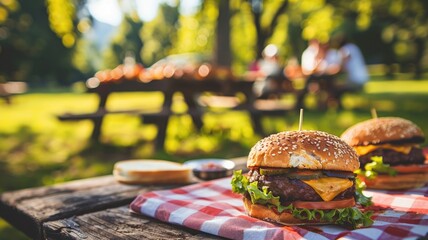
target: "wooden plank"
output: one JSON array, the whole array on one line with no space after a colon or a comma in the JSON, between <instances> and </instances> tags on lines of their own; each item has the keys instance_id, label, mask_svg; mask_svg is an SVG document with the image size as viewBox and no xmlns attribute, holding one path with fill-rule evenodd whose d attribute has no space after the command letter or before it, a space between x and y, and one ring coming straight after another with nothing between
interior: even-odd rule
<instances>
[{"instance_id":1,"label":"wooden plank","mask_svg":"<svg viewBox=\"0 0 428 240\"><path fill-rule=\"evenodd\" d=\"M108 82L104 82L92 88L88 87L87 92L101 93L124 92L134 92L138 91L147 92L154 92L158 91L163 92L169 91L171 87L172 81L158 81L156 80L148 82L144 82L137 80L133 80L121 79L123 80Z\"/></svg>"},{"instance_id":2,"label":"wooden plank","mask_svg":"<svg viewBox=\"0 0 428 240\"><path fill-rule=\"evenodd\" d=\"M102 118L106 115L113 114L122 114L137 115L141 114L141 110L127 110L113 111L109 111L102 109L100 109L95 112L89 113L65 113L57 116L58 119L62 121L74 121L85 120L98 119Z\"/></svg>"},{"instance_id":3,"label":"wooden plank","mask_svg":"<svg viewBox=\"0 0 428 240\"><path fill-rule=\"evenodd\" d=\"M179 115L167 109L155 111L151 110L143 110L139 109L125 110L110 111L105 109L99 109L95 112L89 113L66 113L59 115L57 115L57 118L62 121L73 121L86 120L99 119L111 114L125 114L133 116L148 117L167 117L171 115Z\"/></svg>"},{"instance_id":4,"label":"wooden plank","mask_svg":"<svg viewBox=\"0 0 428 240\"><path fill-rule=\"evenodd\" d=\"M127 205L140 193L156 190L178 187L180 185L164 185L160 186L150 185L127 185L116 182L112 175L73 181L52 186L27 189L4 193L0 195L0 216L18 229L34 239L42 239L42 224L45 222L69 218L72 216L85 214L111 208ZM246 157L232 158L236 165L235 169L246 169Z\"/></svg>"},{"instance_id":5,"label":"wooden plank","mask_svg":"<svg viewBox=\"0 0 428 240\"><path fill-rule=\"evenodd\" d=\"M130 203L138 193L155 190L174 187L175 186L149 186L125 185L116 182L112 176L106 176L68 183L50 187L23 190L5 193L0 196L0 216L32 238L40 239L42 237L41 232L41 226L43 222L48 221L55 220L108 208L120 206Z\"/></svg>"},{"instance_id":6,"label":"wooden plank","mask_svg":"<svg viewBox=\"0 0 428 240\"><path fill-rule=\"evenodd\" d=\"M42 197L47 195L51 195L75 191L82 189L86 189L93 188L105 185L111 184L116 181L109 174L108 176L104 176L87 179L77 180L72 181L51 186L38 187L34 188L24 189L11 192L7 192L2 194L0 199L3 201L7 200L7 202L18 202L24 200L28 198L33 198Z\"/></svg>"},{"instance_id":7,"label":"wooden plank","mask_svg":"<svg viewBox=\"0 0 428 240\"><path fill-rule=\"evenodd\" d=\"M55 221L47 222L43 224L44 235L46 239L84 239L88 240L103 239L222 239L220 237L202 233L198 231L174 225L164 223L152 218L136 214L130 212L127 206L114 208L64 219Z\"/></svg>"},{"instance_id":8,"label":"wooden plank","mask_svg":"<svg viewBox=\"0 0 428 240\"><path fill-rule=\"evenodd\" d=\"M18 229L22 231L29 236L36 238L40 235L40 226L38 225L43 219L37 219L32 216L33 211L28 211L21 203L28 200L40 198L57 194L61 194L69 192L73 192L83 188L92 188L111 183L112 177L100 177L93 180L81 180L70 182L56 186L35 188L31 189L25 189L12 192L7 192L0 195L0 216Z\"/></svg>"}]
</instances>

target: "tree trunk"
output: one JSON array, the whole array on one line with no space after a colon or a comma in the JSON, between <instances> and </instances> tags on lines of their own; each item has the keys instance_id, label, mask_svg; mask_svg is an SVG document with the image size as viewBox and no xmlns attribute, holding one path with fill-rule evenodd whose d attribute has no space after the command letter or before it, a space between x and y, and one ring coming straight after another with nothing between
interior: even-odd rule
<instances>
[{"instance_id":1,"label":"tree trunk","mask_svg":"<svg viewBox=\"0 0 428 240\"><path fill-rule=\"evenodd\" d=\"M232 60L231 52L230 39L230 8L228 0L219 0L219 13L217 21L217 30L216 28L217 33L215 50L214 55L214 64L221 67L225 67L230 68Z\"/></svg>"},{"instance_id":2,"label":"tree trunk","mask_svg":"<svg viewBox=\"0 0 428 240\"><path fill-rule=\"evenodd\" d=\"M416 79L420 79L422 76L423 70L422 61L425 51L425 39L423 38L419 38L419 37L415 39L416 55L414 60L415 70L415 77Z\"/></svg>"},{"instance_id":3,"label":"tree trunk","mask_svg":"<svg viewBox=\"0 0 428 240\"><path fill-rule=\"evenodd\" d=\"M264 48L267 44L268 40L272 35L276 26L277 26L279 17L285 12L289 4L288 0L283 1L276 11L272 17L271 22L266 28L262 28L261 23L261 19L263 11L263 0L253 0L249 2L251 2L252 6L253 19L254 25L256 29L257 38L256 47L256 55L257 59L262 58L262 53Z\"/></svg>"}]
</instances>

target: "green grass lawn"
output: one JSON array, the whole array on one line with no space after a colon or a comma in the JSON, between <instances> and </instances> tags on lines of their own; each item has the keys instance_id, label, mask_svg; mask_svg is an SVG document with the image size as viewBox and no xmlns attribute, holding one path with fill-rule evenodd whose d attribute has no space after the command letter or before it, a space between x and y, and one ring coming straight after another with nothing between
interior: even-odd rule
<instances>
[{"instance_id":1,"label":"green grass lawn","mask_svg":"<svg viewBox=\"0 0 428 240\"><path fill-rule=\"evenodd\" d=\"M125 115L107 116L103 126L101 143L94 143L89 141L92 125L91 121L69 122L59 122L55 116L65 112L90 112L95 110L97 105L97 97L93 94L66 92L47 93L39 92L30 92L12 98L12 105L7 105L0 98L0 186L0 192L18 189L52 184L75 179L110 174L114 163L119 160L139 158L164 159L182 162L190 159L210 157L228 158L247 155L252 145L262 137L253 133L248 114L241 112L228 112L220 114L207 114L204 118L205 125L201 132L196 132L189 116L175 116L170 119L165 150L155 152L153 142L157 131L155 125L141 125L139 118ZM376 108L379 116L398 116L411 120L420 126L428 137L428 80L394 80L390 81L376 80L368 83L363 93L344 95L344 110L330 109L324 111L316 110L314 98L308 97L304 116L303 129L316 129L339 135L348 127L360 121L370 118L370 108ZM142 102L148 103L149 108L158 108L162 101L162 95L158 93L122 93L113 95L107 104L110 109L129 109L138 108ZM298 111L291 111L283 116L263 119L264 129L271 133L286 130L294 130L298 128ZM0 221L0 236L8 236L8 239L26 239L1 220ZM174 109L180 111L186 108L179 95L175 97Z\"/></svg>"}]
</instances>

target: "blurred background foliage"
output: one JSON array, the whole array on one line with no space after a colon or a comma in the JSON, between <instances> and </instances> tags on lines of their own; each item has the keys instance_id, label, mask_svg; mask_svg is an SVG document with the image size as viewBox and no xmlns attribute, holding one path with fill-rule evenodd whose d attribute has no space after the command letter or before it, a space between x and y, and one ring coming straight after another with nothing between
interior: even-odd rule
<instances>
[{"instance_id":1,"label":"blurred background foliage","mask_svg":"<svg viewBox=\"0 0 428 240\"><path fill-rule=\"evenodd\" d=\"M223 54L230 47L231 65L234 72L238 75L244 72L251 61L261 56L262 49L269 43L277 44L280 48L281 59L285 62L292 57L299 59L308 39L315 38L326 41L336 34L344 33L352 38L361 48L368 64L386 64L385 74L390 75L399 70L414 73L416 78L420 77L428 60L425 51L428 32L428 2L424 0L352 0L348 1L332 0L285 0L281 1L259 0L193 0L192 11L182 11L187 1L170 0L145 2L132 0L121 0L113 1L117 10L109 12L108 7L98 10L114 19L120 19L115 24L103 22L96 18L93 10L94 6L109 5L97 0L0 0L0 82L9 81L25 81L31 84L44 86L48 84L65 85L84 80L100 69L113 68L122 62L126 55L133 55L137 62L147 67L165 56L178 53L193 52L203 53L214 56ZM224 1L228 3L226 7L229 25L216 27L220 21L219 6ZM145 19L138 10L159 3L153 18ZM216 46L216 38L225 33L230 33L230 45Z\"/></svg>"}]
</instances>

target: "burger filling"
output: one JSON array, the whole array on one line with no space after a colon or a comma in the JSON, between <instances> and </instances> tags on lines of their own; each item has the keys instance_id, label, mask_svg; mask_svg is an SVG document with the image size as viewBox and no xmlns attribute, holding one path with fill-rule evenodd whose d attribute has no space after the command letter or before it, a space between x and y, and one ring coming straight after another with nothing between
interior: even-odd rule
<instances>
[{"instance_id":1,"label":"burger filling","mask_svg":"<svg viewBox=\"0 0 428 240\"><path fill-rule=\"evenodd\" d=\"M383 164L389 164L390 166L405 165L420 164L424 164L425 157L421 148L415 147L411 147L407 153L402 152L398 152L392 149L384 148L378 148L363 155L360 155L360 163L361 161L360 167L363 169L366 164L372 162L372 157L377 156L383 156Z\"/></svg>"},{"instance_id":2,"label":"burger filling","mask_svg":"<svg viewBox=\"0 0 428 240\"><path fill-rule=\"evenodd\" d=\"M234 172L231 183L233 192L242 194L254 204L266 205L275 212L280 213L286 211L292 214L296 218L308 221L317 221L342 225L354 228L370 226L373 222L371 219L371 212L361 212L359 208L354 207L355 203L355 198L361 205L366 206L371 203L370 199L366 197L359 190L355 191L354 181L355 176L353 172L330 171L301 170L295 169L266 168L252 169L247 175L243 175L241 170Z\"/></svg>"},{"instance_id":3,"label":"burger filling","mask_svg":"<svg viewBox=\"0 0 428 240\"><path fill-rule=\"evenodd\" d=\"M280 174L268 174L262 175L259 168L249 171L249 183L257 181L259 188L268 187L272 194L280 197L281 204L285 205L295 201L308 201L312 202L325 201L333 201L354 198L355 188L353 182L354 174L345 172L335 171L290 171L288 173ZM341 176L340 178L336 176Z\"/></svg>"}]
</instances>

